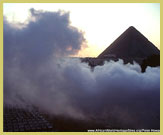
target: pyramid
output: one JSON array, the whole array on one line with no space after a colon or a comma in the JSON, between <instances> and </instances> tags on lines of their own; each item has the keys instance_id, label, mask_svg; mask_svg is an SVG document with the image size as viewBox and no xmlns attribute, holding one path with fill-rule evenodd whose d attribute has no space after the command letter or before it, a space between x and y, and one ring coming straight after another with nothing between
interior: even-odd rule
<instances>
[{"instance_id":1,"label":"pyramid","mask_svg":"<svg viewBox=\"0 0 163 135\"><path fill-rule=\"evenodd\" d=\"M159 55L160 53L159 49L153 44L143 35L136 29L132 26L130 26L127 30L120 35L113 43L100 54L97 58L100 59L105 59L110 57L114 57L124 59L128 59L137 61L139 58L139 60L142 59L142 60L148 57L148 56L155 55Z\"/></svg>"}]
</instances>

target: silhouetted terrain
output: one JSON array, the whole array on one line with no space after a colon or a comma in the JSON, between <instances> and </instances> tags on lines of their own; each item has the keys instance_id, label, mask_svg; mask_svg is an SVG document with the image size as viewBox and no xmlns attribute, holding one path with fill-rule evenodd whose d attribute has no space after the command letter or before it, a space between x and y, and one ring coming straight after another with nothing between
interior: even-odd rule
<instances>
[{"instance_id":1,"label":"silhouetted terrain","mask_svg":"<svg viewBox=\"0 0 163 135\"><path fill-rule=\"evenodd\" d=\"M146 70L147 66L154 67L160 66L160 55L152 55L143 60L142 65L141 63L142 72L145 72L145 68Z\"/></svg>"}]
</instances>

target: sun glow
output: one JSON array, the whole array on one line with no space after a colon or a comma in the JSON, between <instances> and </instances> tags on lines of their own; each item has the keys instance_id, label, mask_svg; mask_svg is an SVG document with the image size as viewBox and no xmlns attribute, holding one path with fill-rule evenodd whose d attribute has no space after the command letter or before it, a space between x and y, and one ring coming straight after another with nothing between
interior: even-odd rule
<instances>
[{"instance_id":1,"label":"sun glow","mask_svg":"<svg viewBox=\"0 0 163 135\"><path fill-rule=\"evenodd\" d=\"M85 57L96 57L118 37L124 31L131 25L135 27L154 44L160 49L160 4L155 4L149 3L151 4L141 3L102 3L90 3L88 4L84 3L80 4L70 3L58 3L50 4L46 3L42 4L31 3L25 4L16 3L12 4L13 3L4 4L4 16L6 16L9 21L15 22L19 22L23 23L27 21L29 16L29 8L33 8L37 10L41 10L56 11L61 10L65 11L70 12L70 17L71 25L76 27L83 32L85 37L87 41L87 47L83 47L76 56ZM72 48L67 48L70 49Z\"/></svg>"}]
</instances>

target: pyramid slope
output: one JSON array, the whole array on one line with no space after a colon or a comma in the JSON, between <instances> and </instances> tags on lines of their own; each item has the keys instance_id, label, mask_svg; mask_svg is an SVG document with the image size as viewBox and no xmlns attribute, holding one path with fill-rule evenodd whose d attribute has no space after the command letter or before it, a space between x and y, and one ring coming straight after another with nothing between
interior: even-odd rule
<instances>
[{"instance_id":1,"label":"pyramid slope","mask_svg":"<svg viewBox=\"0 0 163 135\"><path fill-rule=\"evenodd\" d=\"M154 54L159 55L160 53L160 52L154 44L153 44L144 36L137 30L132 26L131 26L116 39L111 45L100 54L97 58L106 58L106 56L113 55L117 57L118 58L126 58L124 59L133 58L141 58L141 59L145 58Z\"/></svg>"}]
</instances>

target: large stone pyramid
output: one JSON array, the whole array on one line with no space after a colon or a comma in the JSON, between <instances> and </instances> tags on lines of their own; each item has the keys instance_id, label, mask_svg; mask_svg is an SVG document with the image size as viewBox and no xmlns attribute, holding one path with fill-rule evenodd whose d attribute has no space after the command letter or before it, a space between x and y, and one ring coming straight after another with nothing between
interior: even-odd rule
<instances>
[{"instance_id":1,"label":"large stone pyramid","mask_svg":"<svg viewBox=\"0 0 163 135\"><path fill-rule=\"evenodd\" d=\"M129 59L130 62L130 60L134 60L136 61L142 59L142 60L148 57L148 56L155 55L159 55L160 53L159 49L153 44L144 36L137 30L132 26L131 26L123 33L107 48L96 58L103 59L104 59L112 57L119 58L127 60Z\"/></svg>"}]
</instances>

